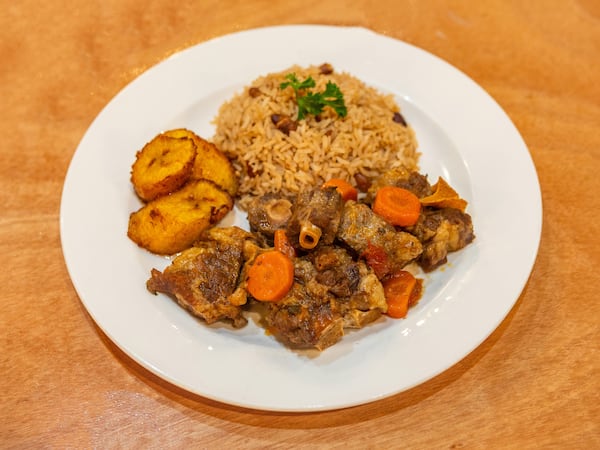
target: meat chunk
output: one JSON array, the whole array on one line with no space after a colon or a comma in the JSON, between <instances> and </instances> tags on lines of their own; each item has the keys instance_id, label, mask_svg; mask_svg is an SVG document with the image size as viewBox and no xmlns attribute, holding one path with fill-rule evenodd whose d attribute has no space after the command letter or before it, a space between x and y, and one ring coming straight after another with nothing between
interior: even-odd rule
<instances>
[{"instance_id":1,"label":"meat chunk","mask_svg":"<svg viewBox=\"0 0 600 450\"><path fill-rule=\"evenodd\" d=\"M367 266L363 260L355 261L346 249L339 247L325 246L312 253L310 257L316 270L315 281L327 287L328 292L332 294L338 304L338 308L344 320L344 328L361 328L368 323L376 319L388 309L382 285L372 269Z\"/></svg>"},{"instance_id":2,"label":"meat chunk","mask_svg":"<svg viewBox=\"0 0 600 450\"><path fill-rule=\"evenodd\" d=\"M293 203L289 198L272 193L254 198L248 207L247 216L251 230L262 234L271 239L274 233L277 229L285 229L292 215L292 211Z\"/></svg>"},{"instance_id":3,"label":"meat chunk","mask_svg":"<svg viewBox=\"0 0 600 450\"><path fill-rule=\"evenodd\" d=\"M367 205L348 200L345 204L337 235L337 237L359 254L365 256L368 262L373 268L379 278L399 270L419 256L422 251L422 245L417 237L402 231L398 231L383 219L375 214Z\"/></svg>"},{"instance_id":4,"label":"meat chunk","mask_svg":"<svg viewBox=\"0 0 600 450\"><path fill-rule=\"evenodd\" d=\"M343 316L353 310L368 311L377 309L379 313L386 311L387 307L381 284L371 269L361 260L355 260L345 248L334 246L323 246L308 256L316 271L315 281L320 284L326 286L328 290L340 304L340 310Z\"/></svg>"},{"instance_id":5,"label":"meat chunk","mask_svg":"<svg viewBox=\"0 0 600 450\"><path fill-rule=\"evenodd\" d=\"M360 281L360 275L358 265L344 249L337 247L325 246L310 254L309 258L314 266L316 271L315 280L321 284L327 286L329 292L338 297L348 297L355 291Z\"/></svg>"},{"instance_id":6,"label":"meat chunk","mask_svg":"<svg viewBox=\"0 0 600 450\"><path fill-rule=\"evenodd\" d=\"M266 316L266 320L270 331L290 347L299 349L312 348L322 350L336 343L342 338L344 322L339 313L331 309L336 304L331 302L313 303L313 298L307 292L304 286L296 284L292 289L286 303L269 304L269 309Z\"/></svg>"},{"instance_id":7,"label":"meat chunk","mask_svg":"<svg viewBox=\"0 0 600 450\"><path fill-rule=\"evenodd\" d=\"M194 315L203 319L209 324L225 319L230 320L235 328L243 326L248 322L242 314L242 307L246 302L246 292L241 282L243 278L241 275L247 255L255 245L253 235L237 227L213 228L208 232L206 237L195 246L184 251L162 272L152 268L151 277L147 282L147 289L154 294L161 292L169 295Z\"/></svg>"},{"instance_id":8,"label":"meat chunk","mask_svg":"<svg viewBox=\"0 0 600 450\"><path fill-rule=\"evenodd\" d=\"M454 208L443 208L441 209L426 209L419 218L418 222L407 230L416 236L423 244L423 252L417 261L425 271L431 271L447 262L447 254L461 249L473 241L475 237L473 229L472 220L470 215Z\"/></svg>"},{"instance_id":9,"label":"meat chunk","mask_svg":"<svg viewBox=\"0 0 600 450\"><path fill-rule=\"evenodd\" d=\"M375 197L377 190L384 186L391 186L400 187L408 190L412 192L419 198L425 197L432 194L432 188L426 176L414 171L410 170L403 166L391 169L374 180L368 191L366 200L370 203Z\"/></svg>"},{"instance_id":10,"label":"meat chunk","mask_svg":"<svg viewBox=\"0 0 600 450\"><path fill-rule=\"evenodd\" d=\"M343 320L333 296L328 290L327 286L322 285L315 280L316 270L307 258L296 258L294 262L295 268L295 281L291 289L283 299L275 303L269 303L265 319L270 331L289 346L293 348L315 348L322 350L336 343L343 335Z\"/></svg>"},{"instance_id":11,"label":"meat chunk","mask_svg":"<svg viewBox=\"0 0 600 450\"><path fill-rule=\"evenodd\" d=\"M368 267L363 261L359 261L358 266L359 267L360 281L355 292L349 297L347 302L343 303L342 313L344 320L344 327L349 328L362 328L367 324L374 321L387 311L388 306L385 297L383 286L373 270Z\"/></svg>"},{"instance_id":12,"label":"meat chunk","mask_svg":"<svg viewBox=\"0 0 600 450\"><path fill-rule=\"evenodd\" d=\"M344 335L344 328L360 328L378 318L387 308L382 285L372 271L363 261L356 262L344 248L329 246L322 246L313 252L303 257L295 259L295 281L289 293L279 302L269 304L266 319L271 331L290 346L300 348L316 348L321 350L337 342Z\"/></svg>"},{"instance_id":13,"label":"meat chunk","mask_svg":"<svg viewBox=\"0 0 600 450\"><path fill-rule=\"evenodd\" d=\"M316 234L320 236L317 239L321 244L328 245L334 241L340 223L344 202L341 196L335 187L323 189L319 188L299 193L295 201L292 216L288 224L287 235L294 244L298 243L300 247L308 248L303 245L303 233L307 230L316 230ZM314 248L316 244L309 248Z\"/></svg>"}]
</instances>

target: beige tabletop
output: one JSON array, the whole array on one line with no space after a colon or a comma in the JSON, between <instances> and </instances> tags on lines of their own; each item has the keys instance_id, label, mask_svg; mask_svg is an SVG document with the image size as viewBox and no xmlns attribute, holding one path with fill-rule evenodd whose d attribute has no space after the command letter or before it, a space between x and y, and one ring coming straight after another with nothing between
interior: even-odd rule
<instances>
[{"instance_id":1,"label":"beige tabletop","mask_svg":"<svg viewBox=\"0 0 600 450\"><path fill-rule=\"evenodd\" d=\"M3 138L0 162L0 243L2 251L0 333L0 448L600 448L600 295L600 201L600 4L597 0L515 1L364 1L266 1L262 0L189 2L122 0L95 2L2 1L0 7L0 124ZM63 259L59 229L59 208L64 177L77 145L100 110L133 78L177 51L227 33L263 26L301 23L361 26L424 48L465 72L495 98L522 134L537 169L543 198L543 227L538 255L527 285L509 315L479 347L448 370L418 386L384 400L341 410L298 414L254 411L222 404L186 392L154 376L123 353L96 326L75 292Z\"/></svg>"}]
</instances>

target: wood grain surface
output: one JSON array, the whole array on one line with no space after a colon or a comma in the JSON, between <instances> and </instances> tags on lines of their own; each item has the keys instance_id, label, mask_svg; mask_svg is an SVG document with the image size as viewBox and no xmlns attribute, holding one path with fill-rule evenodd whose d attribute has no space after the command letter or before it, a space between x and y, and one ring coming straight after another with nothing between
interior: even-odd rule
<instances>
[{"instance_id":1,"label":"wood grain surface","mask_svg":"<svg viewBox=\"0 0 600 450\"><path fill-rule=\"evenodd\" d=\"M600 3L596 0L473 1L307 0L300 2L264 0L183 2L124 0L49 2L1 0L0 5L0 125L2 132L0 167L0 244L2 252L0 330L0 448L586 448L600 448L600 301L600 201ZM74 290L63 260L59 230L59 208L63 181L75 148L95 117L117 92L142 72L177 51L219 35L250 28L289 23L309 23L363 26L421 47L458 67L488 91L506 111L527 143L538 172L543 198L543 228L539 253L530 278L514 309L491 336L465 359L432 380L391 398L344 410L306 414L288 414L251 411L210 401L178 389L149 373L123 354L93 323Z\"/></svg>"}]
</instances>

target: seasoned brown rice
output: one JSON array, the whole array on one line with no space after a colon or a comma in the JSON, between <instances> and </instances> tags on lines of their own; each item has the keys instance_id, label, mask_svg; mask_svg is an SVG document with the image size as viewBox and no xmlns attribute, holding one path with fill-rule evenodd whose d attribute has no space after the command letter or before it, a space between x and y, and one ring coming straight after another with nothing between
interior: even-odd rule
<instances>
[{"instance_id":1,"label":"seasoned brown rice","mask_svg":"<svg viewBox=\"0 0 600 450\"><path fill-rule=\"evenodd\" d=\"M399 108L391 95L384 95L353 76L345 73L322 74L318 66L304 68L293 66L283 71L262 76L221 106L215 121L216 131L213 141L232 160L240 181L238 205L244 209L252 197L269 192L295 194L303 189L319 185L330 178L342 178L354 184L354 175L359 173L372 178L391 168L401 165L418 170L417 142L413 130L392 120ZM299 121L297 129L287 135L276 128L271 118L272 114L287 115L296 120L297 110L293 88L280 89L280 85L291 72L301 81L311 75L316 83L315 92L323 91L328 80L338 85L344 96L347 112L344 118L338 117L334 111L327 108L319 117L309 116Z\"/></svg>"}]
</instances>

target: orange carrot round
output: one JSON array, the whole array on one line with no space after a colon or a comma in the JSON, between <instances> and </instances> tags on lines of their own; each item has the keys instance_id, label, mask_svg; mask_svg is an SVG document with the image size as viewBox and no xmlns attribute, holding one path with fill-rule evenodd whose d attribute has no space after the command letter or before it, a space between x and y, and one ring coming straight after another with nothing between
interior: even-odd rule
<instances>
[{"instance_id":1,"label":"orange carrot round","mask_svg":"<svg viewBox=\"0 0 600 450\"><path fill-rule=\"evenodd\" d=\"M418 220L421 209L421 204L419 199L415 194L408 190L399 187L389 186L385 186L378 190L372 206L373 211L393 225L400 226L410 226L415 224Z\"/></svg>"},{"instance_id":2,"label":"orange carrot round","mask_svg":"<svg viewBox=\"0 0 600 450\"><path fill-rule=\"evenodd\" d=\"M290 258L296 257L296 252L293 246L289 240L286 233L285 229L277 229L274 233L274 248Z\"/></svg>"},{"instance_id":3,"label":"orange carrot round","mask_svg":"<svg viewBox=\"0 0 600 450\"><path fill-rule=\"evenodd\" d=\"M383 282L384 293L388 307L387 313L390 317L397 318L404 318L407 313L412 292L417 284L417 280L410 272L401 270L397 272L392 276Z\"/></svg>"},{"instance_id":4,"label":"orange carrot round","mask_svg":"<svg viewBox=\"0 0 600 450\"><path fill-rule=\"evenodd\" d=\"M349 183L342 179L334 178L325 182L322 186L323 188L328 187L335 187L345 201L350 200L356 201L358 197L358 190Z\"/></svg>"},{"instance_id":5,"label":"orange carrot round","mask_svg":"<svg viewBox=\"0 0 600 450\"><path fill-rule=\"evenodd\" d=\"M247 282L246 287L251 296L260 301L266 301L275 302L280 300L285 296L292 286L294 278L294 265L290 258L277 250L271 250L257 256L254 262L248 271Z\"/></svg>"}]
</instances>

